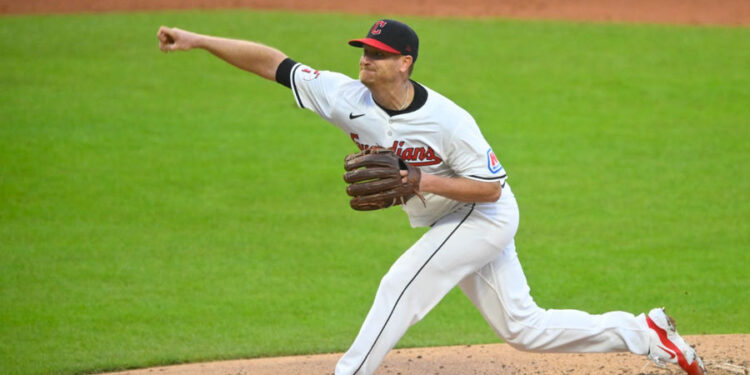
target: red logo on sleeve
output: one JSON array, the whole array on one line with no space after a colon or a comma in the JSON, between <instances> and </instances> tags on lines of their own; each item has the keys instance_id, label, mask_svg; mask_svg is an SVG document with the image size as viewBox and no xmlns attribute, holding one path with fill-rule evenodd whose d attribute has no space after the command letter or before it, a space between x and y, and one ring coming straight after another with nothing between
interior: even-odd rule
<instances>
[{"instance_id":1,"label":"red logo on sleeve","mask_svg":"<svg viewBox=\"0 0 750 375\"><path fill-rule=\"evenodd\" d=\"M320 74L319 70L315 70L306 67L301 69L302 75L301 73L301 78L306 81L310 81L316 79L317 79Z\"/></svg>"},{"instance_id":2,"label":"red logo on sleeve","mask_svg":"<svg viewBox=\"0 0 750 375\"><path fill-rule=\"evenodd\" d=\"M499 160L491 149L488 149L487 154L488 165L488 169L494 174L495 174L504 168L502 166L499 161Z\"/></svg>"}]
</instances>

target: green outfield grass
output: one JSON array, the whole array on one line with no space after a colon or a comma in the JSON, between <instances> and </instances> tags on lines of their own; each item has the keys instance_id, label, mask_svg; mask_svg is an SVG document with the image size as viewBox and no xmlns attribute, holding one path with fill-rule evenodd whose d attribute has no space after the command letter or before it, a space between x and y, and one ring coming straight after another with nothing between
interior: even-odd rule
<instances>
[{"instance_id":1,"label":"green outfield grass","mask_svg":"<svg viewBox=\"0 0 750 375\"><path fill-rule=\"evenodd\" d=\"M258 40L312 66L355 76L360 50L346 46L347 39L362 36L377 16L226 11L88 15L0 17L0 374L75 374L201 360L342 351L351 343L369 307L379 280L394 260L424 231L411 229L400 209L366 213L350 211L341 176L343 156L356 149L347 136L307 111L298 110L288 89L241 72L202 51L162 55L154 35L161 24L224 36ZM521 225L516 241L536 301L543 307L640 312L666 304L686 334L750 332L749 226L750 156L750 29L408 18L423 40L414 78L451 98L473 114L505 166L521 208ZM485 343L498 341L466 298L455 290L401 341L401 346Z\"/></svg>"}]
</instances>

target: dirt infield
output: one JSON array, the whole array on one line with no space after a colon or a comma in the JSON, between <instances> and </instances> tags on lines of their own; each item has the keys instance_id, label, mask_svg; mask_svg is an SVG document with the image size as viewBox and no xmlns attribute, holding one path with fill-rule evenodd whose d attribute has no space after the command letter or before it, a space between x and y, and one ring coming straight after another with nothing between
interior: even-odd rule
<instances>
[{"instance_id":1,"label":"dirt infield","mask_svg":"<svg viewBox=\"0 0 750 375\"><path fill-rule=\"evenodd\" d=\"M331 11L367 14L382 14L386 9L396 14L439 16L494 17L528 19L547 19L608 22L632 22L707 25L750 26L750 0L508 0L502 1L480 0L464 3L454 0L381 0L374 2L359 0L325 0L313 1L287 0L124 0L0 0L0 14L95 12L144 10L229 8L288 9L299 11ZM376 374L433 374L437 375L490 374L672 374L682 373L674 366L664 369L657 368L644 358L626 353L600 354L540 354L520 352L504 344L483 345L392 350ZM214 375L310 375L331 374L340 354L329 354L202 363L117 372L108 375L197 374ZM687 337L704 358L711 374L750 374L750 335L707 335Z\"/></svg>"},{"instance_id":2,"label":"dirt infield","mask_svg":"<svg viewBox=\"0 0 750 375\"><path fill-rule=\"evenodd\" d=\"M683 373L677 366L659 368L645 358L627 353L597 354L544 354L520 352L505 344L462 346L394 350L387 357L375 375L467 375L578 374L662 375ZM110 373L106 375L311 375L331 374L340 354L325 354L304 356L254 359L183 365ZM750 335L713 335L709 336L692 336L686 337L704 357L710 375L746 375L750 366Z\"/></svg>"},{"instance_id":3,"label":"dirt infield","mask_svg":"<svg viewBox=\"0 0 750 375\"><path fill-rule=\"evenodd\" d=\"M529 19L552 19L586 21L609 21L714 25L750 26L750 1L746 0L506 0L502 1L478 0L465 2L453 0L419 0L415 1L389 0L368 1L360 0L322 0L314 1L292 0L77 0L0 0L0 13L32 13L126 11L133 10L235 8L243 7L259 9L288 9L300 11L330 11L375 14L391 13L396 14L439 16L498 17Z\"/></svg>"}]
</instances>

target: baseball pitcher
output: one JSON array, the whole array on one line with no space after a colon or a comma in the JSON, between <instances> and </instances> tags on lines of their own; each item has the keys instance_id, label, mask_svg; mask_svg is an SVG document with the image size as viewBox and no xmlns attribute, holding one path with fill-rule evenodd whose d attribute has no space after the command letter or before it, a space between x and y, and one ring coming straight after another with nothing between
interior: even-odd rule
<instances>
[{"instance_id":1,"label":"baseball pitcher","mask_svg":"<svg viewBox=\"0 0 750 375\"><path fill-rule=\"evenodd\" d=\"M361 151L345 159L347 189L353 209L368 211L400 204L414 227L429 227L428 231L398 258L382 279L372 306L350 348L339 361L335 369L335 375L372 375L383 359L410 327L424 317L457 284L501 338L518 349L540 352L604 352L627 351L648 357L658 363L675 363L690 375L705 374L703 363L693 348L678 335L673 321L661 307L636 316L626 312L611 312L599 315L573 310L548 310L538 307L533 299L516 252L514 238L519 222L519 210L508 180L508 174L471 115L447 98L410 78L419 56L419 38L411 27L395 20L383 19L372 24L364 38L349 40L349 45L362 49L357 80L336 72L320 70L291 59L277 49L253 42L202 35L175 28L161 27L157 34L161 51L204 49L235 66L287 87L299 107L314 112L343 131Z\"/></svg>"}]
</instances>

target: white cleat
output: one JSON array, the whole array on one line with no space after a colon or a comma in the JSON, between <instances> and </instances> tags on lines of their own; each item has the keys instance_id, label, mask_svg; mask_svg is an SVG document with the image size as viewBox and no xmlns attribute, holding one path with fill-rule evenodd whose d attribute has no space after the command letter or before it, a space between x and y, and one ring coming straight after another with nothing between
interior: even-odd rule
<instances>
[{"instance_id":1,"label":"white cleat","mask_svg":"<svg viewBox=\"0 0 750 375\"><path fill-rule=\"evenodd\" d=\"M704 375L707 373L703 362L694 349L688 344L683 339L677 332L674 320L666 314L664 308L655 308L650 311L646 318L647 323L651 331L651 338L650 351L647 357L652 360L659 366L664 366L664 363L671 363L679 365L688 375Z\"/></svg>"}]
</instances>

